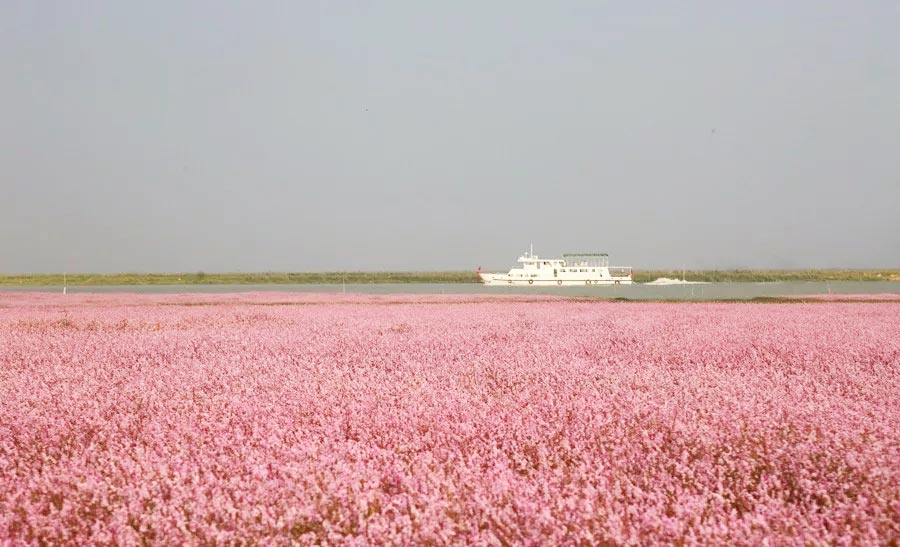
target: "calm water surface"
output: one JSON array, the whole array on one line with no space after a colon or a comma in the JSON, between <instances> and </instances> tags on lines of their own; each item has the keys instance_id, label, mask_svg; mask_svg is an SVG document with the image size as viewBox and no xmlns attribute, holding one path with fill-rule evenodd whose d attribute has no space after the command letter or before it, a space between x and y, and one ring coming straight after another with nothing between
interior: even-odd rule
<instances>
[{"instance_id":1,"label":"calm water surface","mask_svg":"<svg viewBox=\"0 0 900 547\"><path fill-rule=\"evenodd\" d=\"M641 284L612 286L572 287L487 287L478 283L464 284L346 284L308 284L286 285L263 284L257 285L197 285L109 286L68 287L68 293L128 293L151 294L196 293L283 292L350 293L377 294L476 294L480 295L499 294L552 294L564 296L593 296L604 298L695 300L720 299L749 299L757 297L771 297L822 294L876 294L885 293L900 294L900 282L768 282L764 283L722 283L658 286ZM40 287L2 286L0 291L21 291L62 292L62 287Z\"/></svg>"}]
</instances>

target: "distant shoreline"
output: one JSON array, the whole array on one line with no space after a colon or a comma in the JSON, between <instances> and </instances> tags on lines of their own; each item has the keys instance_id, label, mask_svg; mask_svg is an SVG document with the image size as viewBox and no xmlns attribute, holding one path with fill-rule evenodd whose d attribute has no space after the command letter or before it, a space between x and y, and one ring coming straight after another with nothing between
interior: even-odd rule
<instances>
[{"instance_id":1,"label":"distant shoreline","mask_svg":"<svg viewBox=\"0 0 900 547\"><path fill-rule=\"evenodd\" d=\"M130 285L203 285L306 284L337 284L480 283L477 273L470 271L445 271L441 272L310 272L288 273L139 273L95 274L46 274L0 274L0 286L105 286ZM843 281L891 281L900 282L900 269L865 270L861 269L811 269L807 270L690 270L683 272L679 270L634 270L634 281L641 284L661 278L684 279L688 281L713 282Z\"/></svg>"}]
</instances>

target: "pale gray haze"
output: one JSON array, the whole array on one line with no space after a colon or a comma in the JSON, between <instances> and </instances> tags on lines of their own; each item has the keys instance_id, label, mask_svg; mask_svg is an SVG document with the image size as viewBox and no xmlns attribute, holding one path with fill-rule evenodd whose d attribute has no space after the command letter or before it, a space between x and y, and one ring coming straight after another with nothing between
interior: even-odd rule
<instances>
[{"instance_id":1,"label":"pale gray haze","mask_svg":"<svg viewBox=\"0 0 900 547\"><path fill-rule=\"evenodd\" d=\"M570 251L607 251L616 263L639 267L898 267L900 259L900 2L801 1L723 2L329 2L35 1L3 0L0 14L0 272L423 270L508 267L531 242L545 256Z\"/></svg>"}]
</instances>

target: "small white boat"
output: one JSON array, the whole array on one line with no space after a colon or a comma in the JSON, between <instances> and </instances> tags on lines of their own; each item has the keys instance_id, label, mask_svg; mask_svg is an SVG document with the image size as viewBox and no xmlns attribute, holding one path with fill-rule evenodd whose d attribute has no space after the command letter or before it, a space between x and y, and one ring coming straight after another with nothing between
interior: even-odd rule
<instances>
[{"instance_id":1,"label":"small white boat","mask_svg":"<svg viewBox=\"0 0 900 547\"><path fill-rule=\"evenodd\" d=\"M533 249L518 258L519 267L514 267L507 273L486 273L478 272L485 285L565 286L632 284L632 267L610 267L607 253L565 253L561 259L543 259L533 254Z\"/></svg>"}]
</instances>

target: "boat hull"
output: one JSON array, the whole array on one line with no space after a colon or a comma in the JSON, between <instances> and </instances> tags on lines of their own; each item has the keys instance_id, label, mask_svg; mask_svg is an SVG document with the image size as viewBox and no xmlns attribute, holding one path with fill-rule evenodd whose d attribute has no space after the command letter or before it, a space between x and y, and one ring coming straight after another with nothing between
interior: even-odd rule
<instances>
[{"instance_id":1,"label":"boat hull","mask_svg":"<svg viewBox=\"0 0 900 547\"><path fill-rule=\"evenodd\" d=\"M616 285L625 285L633 283L632 279L628 278L572 279L536 278L512 278L506 274L479 273L480 277L485 285L496 286L521 286L542 287L587 286Z\"/></svg>"}]
</instances>

